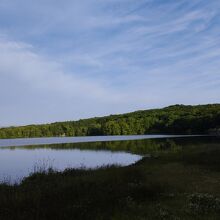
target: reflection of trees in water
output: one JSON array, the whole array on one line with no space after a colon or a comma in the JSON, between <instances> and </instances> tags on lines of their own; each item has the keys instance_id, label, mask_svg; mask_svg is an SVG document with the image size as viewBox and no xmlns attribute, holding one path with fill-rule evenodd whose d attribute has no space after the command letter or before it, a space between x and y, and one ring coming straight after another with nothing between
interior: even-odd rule
<instances>
[{"instance_id":1,"label":"reflection of trees in water","mask_svg":"<svg viewBox=\"0 0 220 220\"><path fill-rule=\"evenodd\" d=\"M208 145L210 149L215 144L220 142L220 139L216 138L206 137L194 137L190 138L178 138L152 139L138 140L118 141L100 142L78 143L59 144L43 145L38 145L19 147L10 147L10 149L37 149L48 148L56 150L65 149L72 149L93 150L102 150L121 151L125 151L137 154L160 153L172 153L185 152L189 151L191 152L200 150Z\"/></svg>"}]
</instances>

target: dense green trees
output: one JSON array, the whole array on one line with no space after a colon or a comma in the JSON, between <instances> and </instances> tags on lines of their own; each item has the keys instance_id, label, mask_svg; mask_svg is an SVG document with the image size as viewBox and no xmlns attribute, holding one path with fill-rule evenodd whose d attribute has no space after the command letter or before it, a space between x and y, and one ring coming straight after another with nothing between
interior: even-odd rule
<instances>
[{"instance_id":1,"label":"dense green trees","mask_svg":"<svg viewBox=\"0 0 220 220\"><path fill-rule=\"evenodd\" d=\"M17 127L0 128L0 138L9 138L32 137L70 136L104 135L125 135L138 134L161 133L186 134L206 133L211 130L220 128L220 104L214 104L212 105L205 105L191 106L177 105L171 106L161 109L138 111L132 113L117 115L113 115L105 117L87 119L78 121L58 122L50 124L40 125L32 125Z\"/></svg>"}]
</instances>

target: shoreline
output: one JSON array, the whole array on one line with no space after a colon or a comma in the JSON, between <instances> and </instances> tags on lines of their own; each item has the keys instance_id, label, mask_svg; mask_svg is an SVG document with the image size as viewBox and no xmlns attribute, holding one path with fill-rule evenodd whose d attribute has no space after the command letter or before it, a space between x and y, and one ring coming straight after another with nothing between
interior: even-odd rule
<instances>
[{"instance_id":1,"label":"shoreline","mask_svg":"<svg viewBox=\"0 0 220 220\"><path fill-rule=\"evenodd\" d=\"M11 147L24 146L39 145L43 145L71 143L82 143L99 142L120 141L138 140L149 139L171 138L192 137L201 137L216 136L214 135L203 135L199 134L195 135L176 135L156 134L151 134L149 135L130 135L100 136L85 136L75 137L77 136L71 137L50 137L30 138L25 138L5 139L0 139L0 147Z\"/></svg>"}]
</instances>

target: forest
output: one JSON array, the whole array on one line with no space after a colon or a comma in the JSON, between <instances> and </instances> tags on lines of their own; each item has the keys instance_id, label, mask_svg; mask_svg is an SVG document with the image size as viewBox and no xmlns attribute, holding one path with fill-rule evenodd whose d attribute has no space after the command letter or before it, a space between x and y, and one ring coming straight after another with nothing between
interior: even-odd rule
<instances>
[{"instance_id":1,"label":"forest","mask_svg":"<svg viewBox=\"0 0 220 220\"><path fill-rule=\"evenodd\" d=\"M160 133L167 134L197 134L218 133L220 128L220 104L210 104L206 105L199 105L195 106L185 105L174 105L160 109L142 110L124 114L113 115L102 117L97 117L75 121L57 122L49 124L20 126L16 127L6 127L0 129L0 138L18 138L41 137L66 136L84 136L107 135L127 135L156 134Z\"/></svg>"}]
</instances>

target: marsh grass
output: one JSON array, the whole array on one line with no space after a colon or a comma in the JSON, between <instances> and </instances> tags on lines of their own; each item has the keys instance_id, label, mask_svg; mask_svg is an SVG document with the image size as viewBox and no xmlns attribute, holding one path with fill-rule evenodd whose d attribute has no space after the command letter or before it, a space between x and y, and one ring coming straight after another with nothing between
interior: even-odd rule
<instances>
[{"instance_id":1,"label":"marsh grass","mask_svg":"<svg viewBox=\"0 0 220 220\"><path fill-rule=\"evenodd\" d=\"M26 178L19 184L14 185L0 184L0 219L5 220L51 220L67 220L71 219L76 220L144 220L148 219L187 220L192 220L196 219L203 220L218 220L220 215L219 209L220 187L220 159L220 144L209 144L182 148L182 150L174 151L167 153L158 153L151 157L145 158L133 165L125 167L112 166L102 167L96 170L86 169L67 169L62 172L47 167L46 171L41 169Z\"/></svg>"},{"instance_id":2,"label":"marsh grass","mask_svg":"<svg viewBox=\"0 0 220 220\"><path fill-rule=\"evenodd\" d=\"M206 193L206 194L199 193L195 193L188 196L189 205L188 203L188 205L191 212L198 213L208 213L211 211L219 212L220 214L220 199L212 195Z\"/></svg>"}]
</instances>

